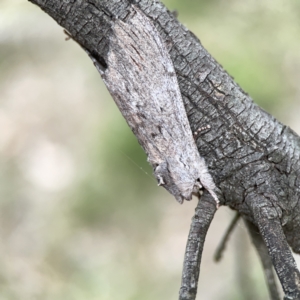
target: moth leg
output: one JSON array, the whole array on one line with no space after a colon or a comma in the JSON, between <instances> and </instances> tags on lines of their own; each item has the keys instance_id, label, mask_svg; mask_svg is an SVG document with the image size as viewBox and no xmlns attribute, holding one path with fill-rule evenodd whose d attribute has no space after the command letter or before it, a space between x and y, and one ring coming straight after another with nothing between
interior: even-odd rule
<instances>
[{"instance_id":1,"label":"moth leg","mask_svg":"<svg viewBox=\"0 0 300 300\"><path fill-rule=\"evenodd\" d=\"M201 259L206 235L211 222L217 209L213 197L205 190L200 200L199 200L196 208L194 218L193 216L187 243L185 253L184 263L182 275L181 287L179 293L179 300L195 300L196 298Z\"/></svg>"},{"instance_id":2,"label":"moth leg","mask_svg":"<svg viewBox=\"0 0 300 300\"><path fill-rule=\"evenodd\" d=\"M268 249L272 262L282 286L285 296L285 300L292 300L300 299L300 273L297 267L283 231L280 220L276 209L265 197L257 195L248 195L246 202L253 213L254 221L257 226L262 237Z\"/></svg>"},{"instance_id":3,"label":"moth leg","mask_svg":"<svg viewBox=\"0 0 300 300\"><path fill-rule=\"evenodd\" d=\"M164 185L165 183L165 178L167 175L167 164L165 163L161 163L157 165L154 171L154 174L158 182L158 186Z\"/></svg>"},{"instance_id":4,"label":"moth leg","mask_svg":"<svg viewBox=\"0 0 300 300\"><path fill-rule=\"evenodd\" d=\"M214 258L215 261L218 262L221 260L223 253L225 249L230 236L237 224L239 219L240 219L240 214L237 212L226 231L215 253Z\"/></svg>"},{"instance_id":5,"label":"moth leg","mask_svg":"<svg viewBox=\"0 0 300 300\"><path fill-rule=\"evenodd\" d=\"M154 170L154 174L157 180L158 184L158 186L162 186L168 184L169 181L170 183L168 167L166 162L162 162L156 166Z\"/></svg>"},{"instance_id":6,"label":"moth leg","mask_svg":"<svg viewBox=\"0 0 300 300\"><path fill-rule=\"evenodd\" d=\"M158 186L164 185L165 183L163 177L161 175L157 175L158 181Z\"/></svg>"},{"instance_id":7,"label":"moth leg","mask_svg":"<svg viewBox=\"0 0 300 300\"><path fill-rule=\"evenodd\" d=\"M267 284L270 297L271 300L280 300L280 295L276 281L276 280L272 263L271 258L268 252L268 250L259 232L259 230L254 224L247 220L244 220L251 238L252 242L254 245L260 258L263 268Z\"/></svg>"}]
</instances>

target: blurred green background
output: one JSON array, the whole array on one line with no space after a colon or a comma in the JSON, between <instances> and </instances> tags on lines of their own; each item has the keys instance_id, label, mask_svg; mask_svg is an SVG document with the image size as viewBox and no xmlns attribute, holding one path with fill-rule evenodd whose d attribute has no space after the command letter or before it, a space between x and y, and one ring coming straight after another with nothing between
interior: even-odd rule
<instances>
[{"instance_id":1,"label":"blurred green background","mask_svg":"<svg viewBox=\"0 0 300 300\"><path fill-rule=\"evenodd\" d=\"M87 300L158 300L177 299L186 238L196 201L186 202L181 207L164 189L158 188L144 154L119 112L87 55L72 41L65 41L63 30L48 16L37 7L24 0L0 0L0 243L0 299ZM300 2L296 0L206 0L169 0L164 2L170 10L177 10L181 21L200 38L201 42L235 79L261 106L300 133ZM202 264L198 299L212 300L229 299L268 299L262 272L255 252L248 239L245 226L240 223L227 248L223 261L219 264L213 263L213 253L233 214L228 208L221 207L218 212L208 234Z\"/></svg>"}]
</instances>

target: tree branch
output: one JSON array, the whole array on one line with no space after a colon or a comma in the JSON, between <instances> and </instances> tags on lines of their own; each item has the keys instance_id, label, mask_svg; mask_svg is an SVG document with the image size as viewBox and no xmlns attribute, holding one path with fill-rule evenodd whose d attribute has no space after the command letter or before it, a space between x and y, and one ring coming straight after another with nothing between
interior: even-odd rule
<instances>
[{"instance_id":1,"label":"tree branch","mask_svg":"<svg viewBox=\"0 0 300 300\"><path fill-rule=\"evenodd\" d=\"M214 258L215 261L218 262L222 259L222 256L228 242L229 238L237 223L240 218L240 213L239 215L238 211L232 220L221 241L215 253Z\"/></svg>"},{"instance_id":2,"label":"tree branch","mask_svg":"<svg viewBox=\"0 0 300 300\"><path fill-rule=\"evenodd\" d=\"M196 299L198 281L200 270L201 259L205 240L208 229L216 211L216 207L214 199L208 193L204 193L199 200L196 208L194 217L193 217L186 247L183 270L181 286L179 294L179 300L192 300Z\"/></svg>"},{"instance_id":3,"label":"tree branch","mask_svg":"<svg viewBox=\"0 0 300 300\"><path fill-rule=\"evenodd\" d=\"M245 222L249 232L252 242L254 245L260 258L261 262L263 266L264 273L268 288L270 297L271 300L280 300L280 296L276 282L276 280L271 259L268 253L268 250L261 236L257 227L252 223L246 220Z\"/></svg>"},{"instance_id":4,"label":"tree branch","mask_svg":"<svg viewBox=\"0 0 300 300\"><path fill-rule=\"evenodd\" d=\"M108 55L113 23L118 19L125 22L133 2L150 19L165 44L173 63L190 125L193 132L198 132L199 128L210 128L195 137L200 156L204 158L209 172L218 188L218 196L222 204L230 206L257 226L267 246L274 265L288 299L297 299L300 292L299 275L288 248L288 243L295 253L300 253L300 139L298 135L257 106L252 100L233 80L203 47L198 39L181 24L174 17L159 1L153 0L74 0L70 1L50 0L30 0L38 5L68 31L71 35L85 50L89 52L104 71L108 66ZM265 214L261 215L262 203ZM261 203L258 199L264 199ZM277 216L273 217L275 211Z\"/></svg>"},{"instance_id":5,"label":"tree branch","mask_svg":"<svg viewBox=\"0 0 300 300\"><path fill-rule=\"evenodd\" d=\"M285 294L285 299L300 299L300 273L284 235L277 211L268 204L268 200L264 197L253 194L249 194L246 199L246 200L252 208L257 226L264 242L268 249L269 254L282 286ZM264 262L268 265L268 260Z\"/></svg>"}]
</instances>

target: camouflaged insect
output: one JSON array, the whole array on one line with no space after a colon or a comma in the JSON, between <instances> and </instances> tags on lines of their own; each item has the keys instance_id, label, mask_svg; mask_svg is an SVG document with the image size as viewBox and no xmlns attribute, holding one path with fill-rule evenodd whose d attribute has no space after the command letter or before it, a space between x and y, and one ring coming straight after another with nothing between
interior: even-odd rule
<instances>
[{"instance_id":1,"label":"camouflaged insect","mask_svg":"<svg viewBox=\"0 0 300 300\"><path fill-rule=\"evenodd\" d=\"M159 185L164 186L181 204L184 199L190 200L193 193L198 193L202 187L208 190L218 204L218 199L215 193L215 185L203 158L199 154L189 124L181 96L174 67L167 49L158 32L147 16L132 5L126 22L117 19L114 24L109 46L110 48L107 59L108 68L104 71L98 66L98 70L118 107L143 148L147 154L149 163L153 166L155 176ZM98 63L94 60L96 67Z\"/></svg>"}]
</instances>

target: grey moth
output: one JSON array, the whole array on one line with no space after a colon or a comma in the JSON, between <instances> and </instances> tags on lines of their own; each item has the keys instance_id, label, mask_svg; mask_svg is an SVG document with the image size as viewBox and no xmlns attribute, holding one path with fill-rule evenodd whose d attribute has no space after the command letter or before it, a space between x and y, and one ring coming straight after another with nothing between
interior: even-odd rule
<instances>
[{"instance_id":1,"label":"grey moth","mask_svg":"<svg viewBox=\"0 0 300 300\"><path fill-rule=\"evenodd\" d=\"M96 60L92 58L106 85L122 114L148 156L148 161L153 167L158 184L166 188L176 198L178 202L183 203L184 199L190 200L193 193L199 193L199 189L204 187L212 196L218 205L219 201L215 192L216 187L203 158L199 155L187 117L173 64L165 44L156 28L145 14L132 5L125 22L119 19L115 20L113 27L113 33L110 40L107 61L107 69L100 68Z\"/></svg>"}]
</instances>

